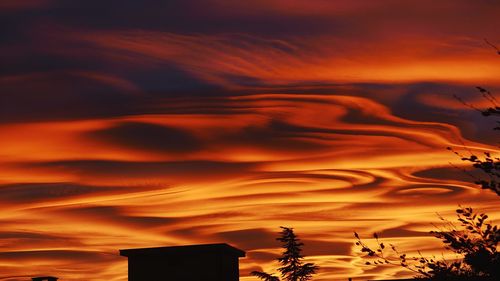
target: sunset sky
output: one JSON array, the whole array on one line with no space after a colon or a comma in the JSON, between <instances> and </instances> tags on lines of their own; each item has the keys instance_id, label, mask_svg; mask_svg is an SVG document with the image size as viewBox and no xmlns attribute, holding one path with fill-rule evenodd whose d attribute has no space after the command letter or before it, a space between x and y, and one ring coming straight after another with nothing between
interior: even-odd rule
<instances>
[{"instance_id":1,"label":"sunset sky","mask_svg":"<svg viewBox=\"0 0 500 281\"><path fill-rule=\"evenodd\" d=\"M314 280L385 279L409 276L401 267L367 267L354 243L353 230L368 238L374 231L406 252L442 255L441 243L427 233L439 220L436 213L453 220L457 205L470 206L500 220L499 197L472 184L470 178L456 167L468 167L445 147L462 151L465 143L473 152L497 151L498 131L491 130L496 124L455 100L454 94L479 107L486 105L474 86L481 86L500 94L500 58L484 39L500 46L500 2L496 0L251 0L100 0L0 0L0 281L26 281L37 275L55 275L66 281L86 280L127 281L127 259L118 255L118 249L226 242L247 252L247 257L240 260L241 281L256 281L249 271L276 269L275 259L280 252L276 238L280 226L291 226L304 241L306 258L322 267Z\"/></svg>"}]
</instances>

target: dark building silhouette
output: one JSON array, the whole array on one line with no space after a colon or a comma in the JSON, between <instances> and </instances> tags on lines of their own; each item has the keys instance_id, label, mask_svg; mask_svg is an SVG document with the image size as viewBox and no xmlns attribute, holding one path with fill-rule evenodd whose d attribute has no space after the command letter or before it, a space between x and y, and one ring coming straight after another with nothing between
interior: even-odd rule
<instances>
[{"instance_id":1,"label":"dark building silhouette","mask_svg":"<svg viewBox=\"0 0 500 281\"><path fill-rule=\"evenodd\" d=\"M49 276L45 276L41 277L34 277L33 276L32 281L57 281L58 279L57 277Z\"/></svg>"},{"instance_id":2,"label":"dark building silhouette","mask_svg":"<svg viewBox=\"0 0 500 281\"><path fill-rule=\"evenodd\" d=\"M155 281L159 280L166 281L239 281L239 258L245 256L245 252L226 244L205 244L203 245L196 245L150 248L128 249L120 250L120 255L128 257L128 281Z\"/></svg>"}]
</instances>

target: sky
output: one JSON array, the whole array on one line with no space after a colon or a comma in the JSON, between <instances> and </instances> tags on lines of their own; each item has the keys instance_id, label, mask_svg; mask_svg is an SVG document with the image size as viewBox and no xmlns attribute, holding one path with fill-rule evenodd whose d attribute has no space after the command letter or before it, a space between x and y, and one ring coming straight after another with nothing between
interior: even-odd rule
<instances>
[{"instance_id":1,"label":"sky","mask_svg":"<svg viewBox=\"0 0 500 281\"><path fill-rule=\"evenodd\" d=\"M280 250L276 239L280 226L293 227L305 244L304 255L321 267L314 280L379 279L409 276L401 267L368 267L354 243L353 230L368 239L374 231L404 251L441 255L443 250L439 241L428 234L439 221L437 214L453 220L457 205L470 206L499 219L498 195L477 188L460 168L468 166L445 148L450 146L461 152L497 151L495 123L455 100L454 94L479 107L487 105L474 87L481 86L498 93L500 89L500 62L494 50L484 39L500 46L500 3L495 0L405 0L256 0L252 1L208 0L133 1L129 0L1 0L0 13L0 281L24 281L38 275L55 275L64 280L127 280L127 258L119 256L118 249L226 242L248 253L240 262L241 281L258 280L248 275L251 270L274 271Z\"/></svg>"}]
</instances>

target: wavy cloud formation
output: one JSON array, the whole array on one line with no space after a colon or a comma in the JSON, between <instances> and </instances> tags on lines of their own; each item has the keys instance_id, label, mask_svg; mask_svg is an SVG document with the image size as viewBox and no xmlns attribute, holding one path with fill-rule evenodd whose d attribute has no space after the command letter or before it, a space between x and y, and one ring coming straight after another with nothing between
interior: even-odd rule
<instances>
[{"instance_id":1,"label":"wavy cloud formation","mask_svg":"<svg viewBox=\"0 0 500 281\"><path fill-rule=\"evenodd\" d=\"M360 280L407 276L401 269L391 267L367 268L353 244L352 230L367 236L376 230L405 250L440 254L440 244L427 234L438 213L450 219L457 204L470 205L499 218L498 197L476 188L464 174L451 166L464 164L445 148L449 145L461 149L465 143L473 152L498 151L493 124L454 99L453 93L478 106L486 105L473 86L482 85L498 92L500 68L493 49L483 43L483 38L497 39L500 7L496 1L333 1L280 0L264 1L201 0L197 1L93 1L34 0L0 2L0 92L0 280L25 281L35 275L56 275L65 280L127 280L126 260L116 251L123 248L218 242L227 242L247 251L247 258L241 260L242 280L256 280L248 274L253 270L270 270L279 251L274 239L280 225L294 227L306 244L306 254L322 268L316 280L356 278Z\"/></svg>"},{"instance_id":2,"label":"wavy cloud formation","mask_svg":"<svg viewBox=\"0 0 500 281\"><path fill-rule=\"evenodd\" d=\"M4 246L9 249L0 256L0 262L12 272L22 272L28 263L35 270L56 274L70 280L83 276L59 269L71 268L95 280L108 276L121 281L126 278L125 261L117 256L116 248L225 241L249 251L249 257L242 261L242 276L254 269L265 267L277 253L274 237L278 225L293 225L303 237L310 257L324 267L319 279L346 276L369 278L380 276L398 276L397 269L388 268L378 271L365 270L349 236L353 229L363 233L379 231L411 250L435 251L437 244L426 233L436 211L448 217L458 203L478 205L494 215L498 213L496 198L471 186L448 162L461 163L443 147L458 145L465 141L478 149L495 149L487 145L464 140L456 126L444 123L409 120L393 115L390 109L378 102L362 97L319 94L256 94L246 96L184 100L186 112L178 104L162 105L163 113L97 119L4 125L0 129L8 138L3 139L2 185L3 223L8 231L0 233ZM99 261L99 270L86 271L95 261ZM20 153L30 148L44 153ZM49 135L51 140L35 137ZM207 104L214 108L207 113Z\"/></svg>"}]
</instances>

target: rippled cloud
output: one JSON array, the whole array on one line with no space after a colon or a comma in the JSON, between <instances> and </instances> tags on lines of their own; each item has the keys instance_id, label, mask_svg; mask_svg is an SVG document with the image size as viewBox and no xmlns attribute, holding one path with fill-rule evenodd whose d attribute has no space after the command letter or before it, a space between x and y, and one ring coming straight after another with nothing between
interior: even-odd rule
<instances>
[{"instance_id":1,"label":"rippled cloud","mask_svg":"<svg viewBox=\"0 0 500 281\"><path fill-rule=\"evenodd\" d=\"M462 119L454 119L457 125L435 122L410 120L393 115L387 106L365 97L318 94L255 94L251 95L208 98L203 103L197 98L184 98L180 104L162 105L164 113L80 120L70 120L2 125L1 130L11 137L2 140L5 158L2 164L4 225L8 231L1 232L6 258L17 262L3 262L13 272L20 272L16 264L33 264L35 269L54 265L86 271L89 265L85 260L91 250L102 269L86 273L98 279L108 273L119 279L125 279L124 260L116 256L116 249L128 247L217 242L226 241L248 251L248 258L242 261L242 276L255 269L267 269L278 250L274 239L278 225L293 225L303 237L308 255L325 268L320 279L335 276L359 276L372 277L378 274L395 275L394 268L374 272L362 267L349 234L354 230L364 233L379 231L410 249L436 250L429 246L427 231L436 211L450 216L457 203L478 205L494 214L498 211L494 196L475 189L461 173L448 165L449 161L462 164L444 148L466 142L477 149L494 149L488 145L464 139L458 127ZM73 273L59 270L48 270L69 279L78 278ZM20 153L26 149L39 150L44 153ZM72 256L60 262L55 256ZM50 135L50 139L37 137Z\"/></svg>"},{"instance_id":2,"label":"rippled cloud","mask_svg":"<svg viewBox=\"0 0 500 281\"><path fill-rule=\"evenodd\" d=\"M353 230L368 236L377 231L405 250L440 254L440 244L427 233L437 219L436 212L450 219L457 204L478 208L498 218L498 197L476 188L468 177L452 166L465 167L446 147L461 149L465 143L474 152L497 151L493 125L452 97L456 94L479 107L487 105L473 87L480 85L498 92L500 64L483 38L496 42L500 6L494 1L340 1L236 1L214 0L186 1L71 1L53 0L7 1L0 2L0 58L3 66L0 70L0 280L25 281L36 275L55 275L64 280L127 280L127 260L118 255L118 249L202 243L226 242L247 251L247 257L241 260L241 280L254 280L249 271L274 269L273 259L279 255L279 246L275 240L279 226L293 226L305 243L305 254L322 268L316 280L388 278L406 276L398 267L367 268L353 242Z\"/></svg>"}]
</instances>

